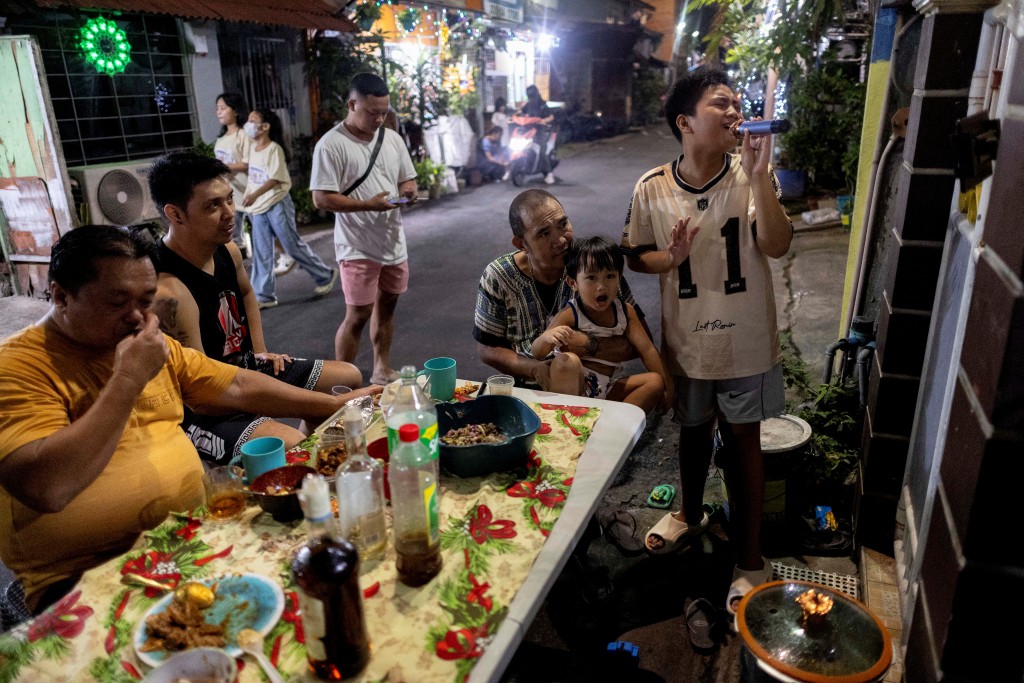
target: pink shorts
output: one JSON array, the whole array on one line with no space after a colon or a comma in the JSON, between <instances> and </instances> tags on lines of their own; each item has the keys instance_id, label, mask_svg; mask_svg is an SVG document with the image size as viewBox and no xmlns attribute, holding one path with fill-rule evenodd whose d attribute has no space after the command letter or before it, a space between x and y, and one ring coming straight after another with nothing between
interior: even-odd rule
<instances>
[{"instance_id":1,"label":"pink shorts","mask_svg":"<svg viewBox=\"0 0 1024 683\"><path fill-rule=\"evenodd\" d=\"M378 290L395 295L404 293L408 289L409 270L407 261L394 265L386 265L367 259L340 261L341 282L346 304L358 306L366 306L374 303Z\"/></svg>"}]
</instances>

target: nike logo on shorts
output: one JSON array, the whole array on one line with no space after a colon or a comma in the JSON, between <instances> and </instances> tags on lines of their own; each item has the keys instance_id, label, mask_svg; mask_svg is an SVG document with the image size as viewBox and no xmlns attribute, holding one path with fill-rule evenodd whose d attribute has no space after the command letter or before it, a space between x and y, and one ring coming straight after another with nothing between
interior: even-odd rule
<instances>
[{"instance_id":1,"label":"nike logo on shorts","mask_svg":"<svg viewBox=\"0 0 1024 683\"><path fill-rule=\"evenodd\" d=\"M731 399L735 399L748 393L749 392L729 392L727 396Z\"/></svg>"}]
</instances>

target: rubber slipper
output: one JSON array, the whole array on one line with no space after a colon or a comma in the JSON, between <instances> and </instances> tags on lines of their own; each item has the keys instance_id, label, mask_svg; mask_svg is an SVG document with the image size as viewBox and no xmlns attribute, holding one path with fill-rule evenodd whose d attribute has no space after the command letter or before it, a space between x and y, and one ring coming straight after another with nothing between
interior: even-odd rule
<instances>
[{"instance_id":1,"label":"rubber slipper","mask_svg":"<svg viewBox=\"0 0 1024 683\"><path fill-rule=\"evenodd\" d=\"M656 525L649 530L645 536L644 545L648 553L654 555L664 555L673 553L683 547L690 541L698 537L706 531L709 525L709 515L704 511L701 523L693 525L678 521L671 512L663 516Z\"/></svg>"},{"instance_id":2,"label":"rubber slipper","mask_svg":"<svg viewBox=\"0 0 1024 683\"><path fill-rule=\"evenodd\" d=\"M685 618L691 644L695 648L701 650L709 650L714 648L715 644L712 635L718 620L718 612L709 601L703 598L692 600L687 600L685 607Z\"/></svg>"},{"instance_id":3,"label":"rubber slipper","mask_svg":"<svg viewBox=\"0 0 1024 683\"><path fill-rule=\"evenodd\" d=\"M771 580L773 573L773 567L770 561L765 558L763 568L759 570L743 570L734 566L733 579L727 595L726 610L731 616L735 617L737 611L733 605L735 601L737 607L740 600L754 588Z\"/></svg>"},{"instance_id":4,"label":"rubber slipper","mask_svg":"<svg viewBox=\"0 0 1024 683\"><path fill-rule=\"evenodd\" d=\"M614 545L623 553L630 556L639 554L644 550L640 540L636 538L637 524L635 516L628 511L614 508L609 508L599 512L597 516L607 538Z\"/></svg>"}]
</instances>

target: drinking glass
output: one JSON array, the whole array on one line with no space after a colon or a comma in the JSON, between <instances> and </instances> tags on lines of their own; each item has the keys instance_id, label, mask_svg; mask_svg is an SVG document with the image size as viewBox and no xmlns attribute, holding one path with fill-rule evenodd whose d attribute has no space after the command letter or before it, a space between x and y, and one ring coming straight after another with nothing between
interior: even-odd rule
<instances>
[{"instance_id":1,"label":"drinking glass","mask_svg":"<svg viewBox=\"0 0 1024 683\"><path fill-rule=\"evenodd\" d=\"M240 516L246 507L246 498L243 486L242 469L236 466L224 466L211 469L203 475L203 481L206 497L207 515L208 519L219 522L234 520Z\"/></svg>"}]
</instances>

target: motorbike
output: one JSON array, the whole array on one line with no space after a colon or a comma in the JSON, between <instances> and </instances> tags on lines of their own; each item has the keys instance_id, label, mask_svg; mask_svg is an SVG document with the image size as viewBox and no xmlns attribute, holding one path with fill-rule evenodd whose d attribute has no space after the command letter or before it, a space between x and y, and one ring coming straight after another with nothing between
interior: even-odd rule
<instances>
[{"instance_id":1,"label":"motorbike","mask_svg":"<svg viewBox=\"0 0 1024 683\"><path fill-rule=\"evenodd\" d=\"M559 162L555 154L557 131L553 126L543 124L542 119L517 114L509 118L510 137L508 145L510 162L508 171L515 186L522 186L527 176L535 174L545 175L555 169Z\"/></svg>"}]
</instances>

